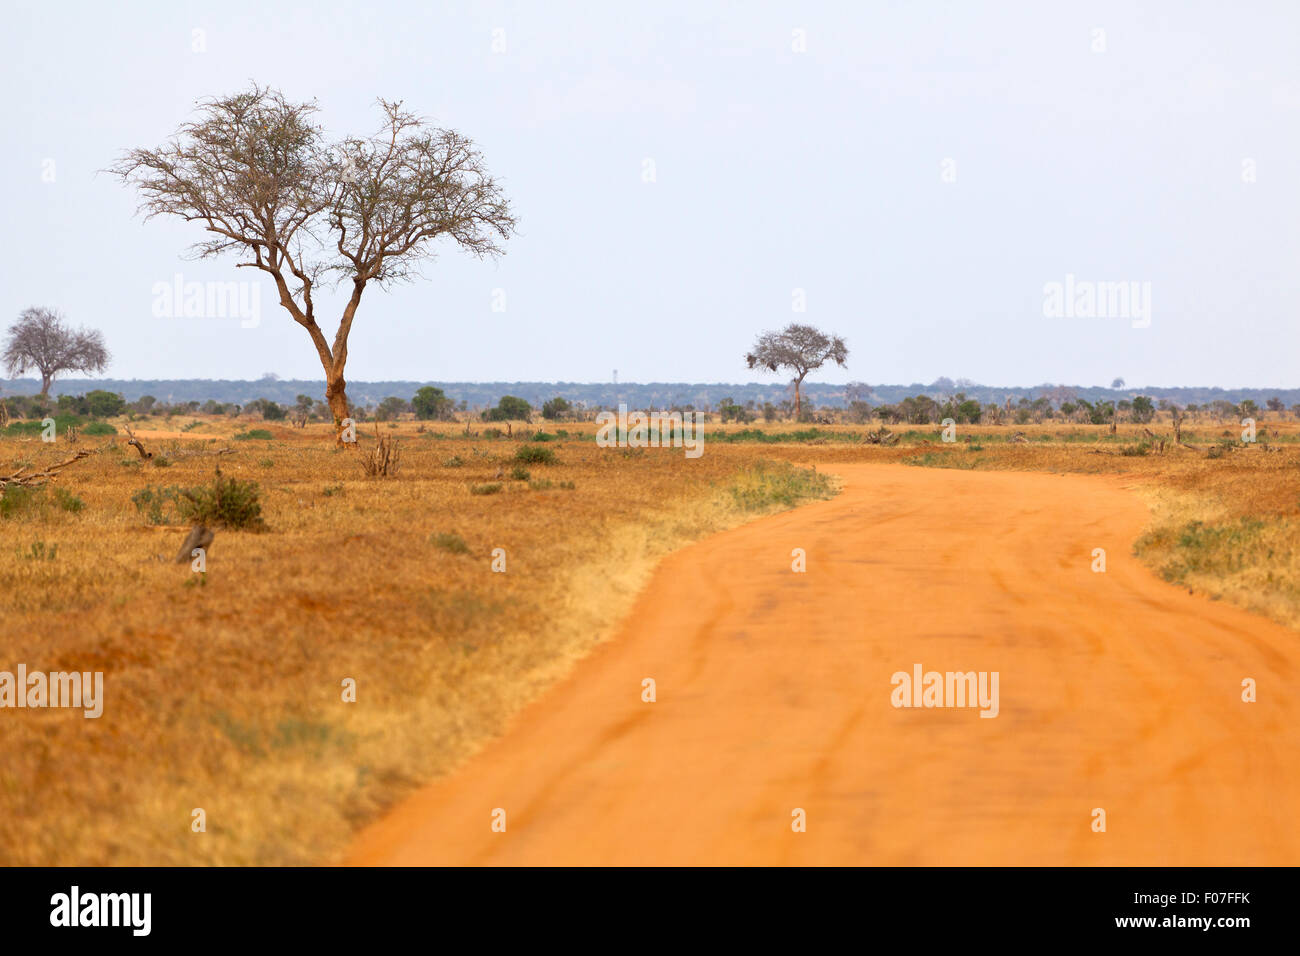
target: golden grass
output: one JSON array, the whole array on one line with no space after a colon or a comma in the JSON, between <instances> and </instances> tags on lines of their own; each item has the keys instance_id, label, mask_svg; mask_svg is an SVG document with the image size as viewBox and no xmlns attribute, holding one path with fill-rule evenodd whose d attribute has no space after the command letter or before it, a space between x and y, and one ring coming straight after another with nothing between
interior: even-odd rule
<instances>
[{"instance_id":1,"label":"golden grass","mask_svg":"<svg viewBox=\"0 0 1300 956\"><path fill-rule=\"evenodd\" d=\"M100 720L67 710L4 710L0 748L0 862L7 864L304 864L335 859L357 828L421 782L449 770L502 728L509 717L597 643L628 606L660 556L685 542L748 518L729 490L764 449L720 448L689 462L680 449L599 449L589 440L550 441L557 463L528 465L530 480L501 479L497 495L470 494L512 468L519 441L462 438L459 427L386 430L402 439L401 468L391 479L363 479L357 451L333 451L322 428L300 432L271 426L274 441L224 441L237 428L219 421L209 427L221 440L158 439L149 429L136 431L168 468L143 461L119 440L80 443L97 451L0 523L0 670L104 670L107 702ZM187 529L152 525L130 500L144 486L191 486L210 481L218 464L226 475L261 484L265 534L218 530L203 576L171 561ZM66 447L3 438L0 464L66 458ZM84 502L77 512L59 506L53 488ZM190 831L195 808L206 811L207 832ZM495 548L505 548L506 573L490 570ZM342 683L356 681L356 703L343 702Z\"/></svg>"}]
</instances>

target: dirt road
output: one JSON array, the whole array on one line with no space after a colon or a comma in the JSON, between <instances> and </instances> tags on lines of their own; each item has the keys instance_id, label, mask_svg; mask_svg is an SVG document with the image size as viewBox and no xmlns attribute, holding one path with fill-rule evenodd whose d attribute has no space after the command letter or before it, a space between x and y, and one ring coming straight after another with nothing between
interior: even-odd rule
<instances>
[{"instance_id":1,"label":"dirt road","mask_svg":"<svg viewBox=\"0 0 1300 956\"><path fill-rule=\"evenodd\" d=\"M846 483L841 496L717 535L667 558L617 635L515 720L510 731L457 773L422 790L361 835L349 860L361 864L1165 864L1300 864L1300 634L1165 584L1137 563L1130 550L1146 519L1146 507L1116 479L861 465L835 467ZM895 708L891 676L925 670L999 672L999 713L990 719L969 707ZM1257 681L1258 703L1242 702L1242 679ZM807 572L791 571L793 548L806 550ZM1106 549L1107 570L1093 573L1093 548ZM657 701L642 702L644 678L655 679ZM1106 831L1093 832L1094 808L1105 809ZM806 833L791 828L797 808L806 813ZM505 833L491 829L496 809L505 810Z\"/></svg>"}]
</instances>

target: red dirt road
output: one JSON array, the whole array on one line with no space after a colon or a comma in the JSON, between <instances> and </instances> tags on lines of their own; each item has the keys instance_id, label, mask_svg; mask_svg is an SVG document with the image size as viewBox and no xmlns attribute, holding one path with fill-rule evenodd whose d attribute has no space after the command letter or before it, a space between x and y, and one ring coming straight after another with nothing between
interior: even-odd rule
<instances>
[{"instance_id":1,"label":"red dirt road","mask_svg":"<svg viewBox=\"0 0 1300 956\"><path fill-rule=\"evenodd\" d=\"M842 495L713 536L666 559L616 635L516 718L508 732L456 773L426 787L360 836L347 862L365 865L477 864L1300 865L1300 694L1300 634L1166 584L1135 562L1130 550L1148 515L1143 503L1114 479L861 465L835 467L846 483ZM890 675L919 663L928 671L998 671L1000 714L989 720L970 708L894 708ZM1107 572L1092 573L1092 548L1107 550ZM807 551L807 573L791 572L791 550ZM642 679L657 681L657 703L642 703ZM1241 682L1257 681L1258 703L1243 703ZM1091 830L1093 808L1106 810L1106 833ZM806 811L806 832L791 831L794 809ZM506 832L490 828L495 808L506 810Z\"/></svg>"}]
</instances>

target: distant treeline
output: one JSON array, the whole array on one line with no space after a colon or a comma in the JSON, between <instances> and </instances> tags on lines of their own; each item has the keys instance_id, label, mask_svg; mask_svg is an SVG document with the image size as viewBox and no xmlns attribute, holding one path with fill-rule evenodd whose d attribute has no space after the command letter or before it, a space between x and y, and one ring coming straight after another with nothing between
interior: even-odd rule
<instances>
[{"instance_id":1,"label":"distant treeline","mask_svg":"<svg viewBox=\"0 0 1300 956\"><path fill-rule=\"evenodd\" d=\"M702 410L716 409L728 399L738 404L779 404L793 396L785 383L672 383L456 382L385 381L381 382L349 382L348 394L354 405L376 407L388 397L410 398L423 386L439 387L455 405L478 411L497 405L503 396L518 396L538 408L549 399L562 396L579 407L615 407L621 402L632 408L687 406ZM1044 384L1033 386L989 386L940 378L936 382L904 385L836 385L804 382L805 401L816 406L842 408L854 401L891 405L922 394L941 401L960 393L969 401L1004 406L1009 398L1014 406L1024 399L1048 398L1055 406L1073 400L1121 402L1141 395L1179 405L1209 405L1220 401L1238 404L1248 399L1263 407L1272 399L1278 399L1286 409L1300 402L1300 389L1142 386L1117 388ZM261 398L292 407L302 394L321 401L324 397L324 381L316 380L127 380L70 378L54 382L51 395L82 395L98 390L117 394L130 403L148 395L163 403L210 402L246 406ZM0 380L0 396L31 395L39 391L40 383L34 379Z\"/></svg>"}]
</instances>

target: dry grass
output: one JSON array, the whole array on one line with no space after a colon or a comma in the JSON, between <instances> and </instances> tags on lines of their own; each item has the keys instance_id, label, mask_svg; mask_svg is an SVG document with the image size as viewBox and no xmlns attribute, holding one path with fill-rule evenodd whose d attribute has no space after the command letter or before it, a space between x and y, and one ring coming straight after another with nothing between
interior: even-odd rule
<instances>
[{"instance_id":1,"label":"dry grass","mask_svg":"<svg viewBox=\"0 0 1300 956\"><path fill-rule=\"evenodd\" d=\"M494 476L511 470L522 441L463 439L459 425L417 433L414 424L384 432L400 436L403 466L394 477L365 478L359 461L375 438L361 433L360 451L333 451L323 430L272 429L274 440L227 441L236 428L218 421L200 441L137 430L156 458L146 463L120 440L81 443L96 452L42 492L11 501L0 525L0 670L104 670L107 702L98 721L69 710L4 710L0 748L0 862L7 864L301 864L331 860L355 831L420 782L447 771L502 728L506 719L589 650L624 611L661 554L764 508L788 505L781 480L738 503L731 490L766 449L724 448L689 462L680 449L599 449L589 440L549 441L556 462L531 462L528 481ZM204 576L171 562L187 528L131 503L144 487L194 486L211 480L218 464L227 476L260 483L265 533L218 530ZM26 459L41 463L64 448L0 438L0 467ZM195 807L206 812L207 833L189 830ZM506 549L506 573L490 570L495 548ZM355 679L357 703L342 702L344 679ZM470 493L496 483L495 495Z\"/></svg>"},{"instance_id":2,"label":"dry grass","mask_svg":"<svg viewBox=\"0 0 1300 956\"><path fill-rule=\"evenodd\" d=\"M1061 471L1121 475L1152 502L1153 521L1137 552L1168 578L1300 626L1300 435L1291 423L1277 425L1279 453L1241 447L1216 458L1181 448L1143 455L1121 453L1145 440L1141 429L1076 426L961 427L957 445L941 443L937 428L895 428L904 441L894 448L863 444L863 426L765 426L730 444L744 426L709 427L703 458L687 460L680 449L599 449L591 425L567 426L568 436L539 443L521 428L514 440L463 437L463 425L380 427L401 441L402 468L389 478L365 478L358 460L375 437L360 433L361 451L334 452L323 430L269 426L273 440L231 440L249 425L217 420L183 432L181 419L165 432L137 430L156 458L146 463L120 440L81 440L96 452L42 492L0 507L0 669L105 670L107 703L100 720L61 710L0 711L0 862L7 864L302 864L332 860L359 827L424 780L448 771L501 730L511 715L591 649L627 607L660 556L687 541L826 490L817 480L763 459L833 469L835 462L907 462L923 466ZM186 528L151 523L149 502L131 503L144 487L191 486L210 480L218 463L227 476L259 482L265 533L218 531L205 576L170 562ZM66 449L0 437L0 471L25 459L40 465ZM1230 426L1207 423L1184 431L1186 440L1208 446ZM555 463L517 461L523 444L554 450ZM191 810L206 810L207 833L191 833ZM490 571L494 548L506 549L507 573ZM357 703L342 702L343 679L356 680Z\"/></svg>"}]
</instances>

